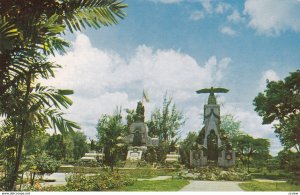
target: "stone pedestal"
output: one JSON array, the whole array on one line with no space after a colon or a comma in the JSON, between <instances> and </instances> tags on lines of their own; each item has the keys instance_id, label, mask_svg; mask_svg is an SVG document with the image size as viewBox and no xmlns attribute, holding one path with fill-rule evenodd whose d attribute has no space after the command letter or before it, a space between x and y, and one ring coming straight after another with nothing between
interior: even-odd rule
<instances>
[{"instance_id":1,"label":"stone pedestal","mask_svg":"<svg viewBox=\"0 0 300 195\"><path fill-rule=\"evenodd\" d=\"M202 150L191 150L190 153L190 166L193 167L199 167L207 165L207 157L205 156L204 155Z\"/></svg>"},{"instance_id":2,"label":"stone pedestal","mask_svg":"<svg viewBox=\"0 0 300 195\"><path fill-rule=\"evenodd\" d=\"M180 157L180 155L175 152L170 152L170 154L167 154L165 162L178 162Z\"/></svg>"},{"instance_id":3,"label":"stone pedestal","mask_svg":"<svg viewBox=\"0 0 300 195\"><path fill-rule=\"evenodd\" d=\"M235 157L235 152L233 151L227 151L227 152L223 150L222 152L221 150L221 155L218 159L218 166L227 168L228 167L234 166L235 165L236 155Z\"/></svg>"},{"instance_id":4,"label":"stone pedestal","mask_svg":"<svg viewBox=\"0 0 300 195\"><path fill-rule=\"evenodd\" d=\"M86 161L96 161L98 160L103 161L104 158L104 154L102 153L98 153L95 151L90 151L89 153L85 153L84 157L81 158L81 160Z\"/></svg>"},{"instance_id":5,"label":"stone pedestal","mask_svg":"<svg viewBox=\"0 0 300 195\"><path fill-rule=\"evenodd\" d=\"M147 125L143 122L135 122L130 125L130 134L126 137L127 144L128 142L130 146L128 147L127 160L134 161L138 161L142 159L142 155L147 149L147 147L152 146L158 146L159 143L158 138L152 138L148 136L148 129Z\"/></svg>"},{"instance_id":6,"label":"stone pedestal","mask_svg":"<svg viewBox=\"0 0 300 195\"><path fill-rule=\"evenodd\" d=\"M139 148L135 148L132 150L128 150L127 156L127 160L132 161L140 161L142 159L142 155L143 151Z\"/></svg>"}]
</instances>

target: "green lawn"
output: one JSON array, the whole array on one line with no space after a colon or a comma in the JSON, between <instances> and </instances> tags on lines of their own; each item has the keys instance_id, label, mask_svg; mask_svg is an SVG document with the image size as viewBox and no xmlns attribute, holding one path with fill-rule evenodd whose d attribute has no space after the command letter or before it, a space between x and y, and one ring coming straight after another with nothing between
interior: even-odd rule
<instances>
[{"instance_id":1,"label":"green lawn","mask_svg":"<svg viewBox=\"0 0 300 195\"><path fill-rule=\"evenodd\" d=\"M169 180L155 180L149 181L151 180L141 181L137 181L131 186L126 186L119 189L117 190L120 191L177 191L179 190L188 184L189 184L189 181L185 180L171 179L167 179Z\"/></svg>"},{"instance_id":2,"label":"green lawn","mask_svg":"<svg viewBox=\"0 0 300 195\"><path fill-rule=\"evenodd\" d=\"M253 168L251 169L250 170L252 178L257 178L257 179L261 178L274 180L287 179L292 175L284 170L275 170L270 172L265 169L258 170Z\"/></svg>"},{"instance_id":3,"label":"green lawn","mask_svg":"<svg viewBox=\"0 0 300 195\"><path fill-rule=\"evenodd\" d=\"M121 169L115 168L115 171L117 171L121 174L127 175L132 178L151 178L163 175L171 176L176 175L177 171L174 169L151 169L147 168L127 169ZM101 174L102 171L103 173L103 168L99 167L84 167L76 166L74 167L60 167L58 171L59 172L63 172L67 173L71 172L76 173L92 173Z\"/></svg>"},{"instance_id":4,"label":"green lawn","mask_svg":"<svg viewBox=\"0 0 300 195\"><path fill-rule=\"evenodd\" d=\"M239 185L243 190L248 191L300 191L300 185L294 185L284 182L285 183L271 182L265 182L253 181L249 181L251 182L240 183Z\"/></svg>"},{"instance_id":5,"label":"green lawn","mask_svg":"<svg viewBox=\"0 0 300 195\"><path fill-rule=\"evenodd\" d=\"M153 178L159 176L175 176L178 172L174 169L120 169L117 171L121 174L127 175L131 178L146 178L144 179Z\"/></svg>"}]
</instances>

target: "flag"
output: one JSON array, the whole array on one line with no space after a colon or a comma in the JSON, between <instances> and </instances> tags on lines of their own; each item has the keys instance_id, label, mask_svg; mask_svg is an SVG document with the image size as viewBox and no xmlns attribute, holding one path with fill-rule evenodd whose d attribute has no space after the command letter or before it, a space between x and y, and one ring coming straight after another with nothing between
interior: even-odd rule
<instances>
[{"instance_id":1,"label":"flag","mask_svg":"<svg viewBox=\"0 0 300 195\"><path fill-rule=\"evenodd\" d=\"M143 100L144 98L146 102L149 102L149 97L147 93L146 94L145 90L143 90Z\"/></svg>"}]
</instances>

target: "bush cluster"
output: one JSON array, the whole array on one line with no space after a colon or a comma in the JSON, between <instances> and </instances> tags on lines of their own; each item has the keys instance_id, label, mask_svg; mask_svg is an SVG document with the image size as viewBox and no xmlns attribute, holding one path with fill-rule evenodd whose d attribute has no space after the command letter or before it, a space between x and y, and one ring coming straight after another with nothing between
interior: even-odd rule
<instances>
[{"instance_id":1,"label":"bush cluster","mask_svg":"<svg viewBox=\"0 0 300 195\"><path fill-rule=\"evenodd\" d=\"M125 176L121 176L118 172L104 172L104 173L100 175L88 176L80 174L74 174L67 178L67 183L66 187L69 189L72 189L72 191L104 191L110 189L116 189L122 186L131 185L133 184L134 180L131 179Z\"/></svg>"},{"instance_id":2,"label":"bush cluster","mask_svg":"<svg viewBox=\"0 0 300 195\"><path fill-rule=\"evenodd\" d=\"M90 176L79 174L74 174L67 178L67 183L66 187L71 190L74 191L104 191L110 189L116 189L122 186L131 185L133 184L134 180L127 177L128 176L123 176L121 175L117 172L112 172L108 171L100 174L101 175L96 175Z\"/></svg>"},{"instance_id":3,"label":"bush cluster","mask_svg":"<svg viewBox=\"0 0 300 195\"><path fill-rule=\"evenodd\" d=\"M72 174L66 178L67 182L67 184L63 186L56 186L42 187L37 183L33 186L29 186L25 189L23 190L38 191L104 191L113 189L117 189L123 186L132 185L134 185L133 184L135 180L130 178L127 176L122 175L115 171L108 171L104 172L99 175L92 175L76 174Z\"/></svg>"},{"instance_id":4,"label":"bush cluster","mask_svg":"<svg viewBox=\"0 0 300 195\"><path fill-rule=\"evenodd\" d=\"M188 171L190 172L185 173L181 173L181 175L180 176L187 179L202 180L217 181L215 180L235 181L243 181L251 179L251 175L241 169L235 168L224 169L219 167L209 166L205 166L207 167L202 167L195 169Z\"/></svg>"}]
</instances>

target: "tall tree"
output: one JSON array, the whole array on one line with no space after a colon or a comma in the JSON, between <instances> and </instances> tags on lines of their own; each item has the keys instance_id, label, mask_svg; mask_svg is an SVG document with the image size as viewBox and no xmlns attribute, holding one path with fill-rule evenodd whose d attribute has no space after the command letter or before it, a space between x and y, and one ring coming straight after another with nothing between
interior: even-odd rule
<instances>
[{"instance_id":1,"label":"tall tree","mask_svg":"<svg viewBox=\"0 0 300 195\"><path fill-rule=\"evenodd\" d=\"M250 164L253 159L253 157L258 156L258 157L263 156L266 158L269 157L269 150L270 144L269 140L260 138L253 138L252 136L244 134L234 138L233 143L234 149L237 153L237 155L240 160L243 164L247 166L249 173L249 170Z\"/></svg>"},{"instance_id":2,"label":"tall tree","mask_svg":"<svg viewBox=\"0 0 300 195\"><path fill-rule=\"evenodd\" d=\"M42 1L32 0L14 0L10 1L0 0L0 39L1 43L0 50L0 114L6 118L8 127L13 127L12 136L15 149L10 160L13 166L10 166L4 188L10 190L14 189L21 160L23 147L25 138L30 131L38 128L43 129L51 127L56 128L64 133L80 127L76 124L63 118L63 114L60 110L62 106L67 108L73 103L65 96L73 93L69 90L57 90L40 86L36 81L41 78L47 79L54 76L54 69L60 67L52 63L48 62L47 56L57 51L61 53L65 53L65 48L69 46L68 42L59 36L68 29L72 32L88 27L98 28L117 23L117 18L123 18L125 14L122 10L126 5L115 0L75 0L71 1L49 0Z\"/></svg>"},{"instance_id":3,"label":"tall tree","mask_svg":"<svg viewBox=\"0 0 300 195\"><path fill-rule=\"evenodd\" d=\"M89 151L89 147L86 141L86 137L83 132L77 131L75 133L71 135L71 138L73 142L74 147L73 150L73 156L75 160L77 160L84 156L85 153Z\"/></svg>"},{"instance_id":4,"label":"tall tree","mask_svg":"<svg viewBox=\"0 0 300 195\"><path fill-rule=\"evenodd\" d=\"M160 141L166 141L166 142L174 140L174 139L179 132L179 128L185 123L183 113L177 109L176 105L173 103L172 105L172 99L170 96L169 98L165 95L162 108L161 109L157 108L151 115L151 119L148 123L150 136L155 136L159 137Z\"/></svg>"},{"instance_id":5,"label":"tall tree","mask_svg":"<svg viewBox=\"0 0 300 195\"><path fill-rule=\"evenodd\" d=\"M64 139L62 135L58 134L55 134L51 136L46 144L45 148L47 153L47 154L51 156L57 160L61 160L65 158L66 156L66 149L67 147L64 141Z\"/></svg>"},{"instance_id":6,"label":"tall tree","mask_svg":"<svg viewBox=\"0 0 300 195\"><path fill-rule=\"evenodd\" d=\"M299 157L300 157L300 70L296 70L298 71L292 72L284 80L274 81L267 81L267 85L265 90L257 95L254 100L255 111L263 118L263 124L274 124L275 132L278 136L283 146L287 149L292 147L296 149Z\"/></svg>"},{"instance_id":7,"label":"tall tree","mask_svg":"<svg viewBox=\"0 0 300 195\"><path fill-rule=\"evenodd\" d=\"M221 115L221 120L220 129L224 130L226 135L228 136L229 141L230 141L234 138L242 134L242 131L240 129L241 121L238 121L233 115L229 114L226 115L222 116Z\"/></svg>"},{"instance_id":8,"label":"tall tree","mask_svg":"<svg viewBox=\"0 0 300 195\"><path fill-rule=\"evenodd\" d=\"M180 144L180 150L181 162L188 166L190 165L190 151L192 148L197 139L198 136L196 132L189 132L187 136Z\"/></svg>"},{"instance_id":9,"label":"tall tree","mask_svg":"<svg viewBox=\"0 0 300 195\"><path fill-rule=\"evenodd\" d=\"M167 96L165 93L162 109L158 108L152 112L150 121L147 122L149 129L149 136L154 137L159 137L159 146L155 147L155 151L157 158L158 163L165 163L166 155L170 152L174 151L176 146L179 139L177 136L179 133L179 129L185 122L184 117L182 112L177 109L176 105L172 102L172 98Z\"/></svg>"},{"instance_id":10,"label":"tall tree","mask_svg":"<svg viewBox=\"0 0 300 195\"><path fill-rule=\"evenodd\" d=\"M100 118L96 127L97 131L97 136L99 140L99 144L104 150L104 162L105 164L110 166L112 170L119 159L120 158L120 154L124 146L122 142L122 137L124 137L125 126L122 122L121 110L117 108L114 114L112 115L104 115Z\"/></svg>"},{"instance_id":11,"label":"tall tree","mask_svg":"<svg viewBox=\"0 0 300 195\"><path fill-rule=\"evenodd\" d=\"M46 143L47 143L50 137L51 136L47 133L42 131L39 133L37 133L27 138L26 142L24 144L24 156L26 156L40 154L43 152L45 152Z\"/></svg>"}]
</instances>

